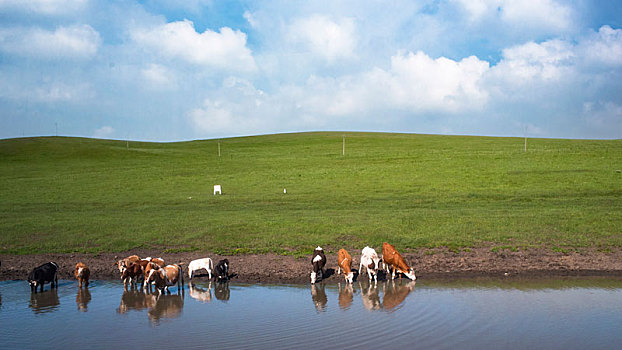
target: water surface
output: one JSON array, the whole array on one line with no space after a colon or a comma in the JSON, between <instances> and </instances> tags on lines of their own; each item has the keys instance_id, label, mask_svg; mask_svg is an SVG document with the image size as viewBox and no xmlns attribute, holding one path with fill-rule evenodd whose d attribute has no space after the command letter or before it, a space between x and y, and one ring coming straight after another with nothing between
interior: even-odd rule
<instances>
[{"instance_id":1,"label":"water surface","mask_svg":"<svg viewBox=\"0 0 622 350\"><path fill-rule=\"evenodd\" d=\"M404 348L467 349L490 348L523 349L618 349L622 343L622 280L591 279L536 281L458 281L380 282L376 285L365 282L352 285L256 285L199 283L185 287L181 293L171 287L172 295L160 295L133 290L126 291L118 281L93 281L88 289L79 289L75 281L60 281L58 291L46 285L44 293L32 294L26 281L0 281L0 348L92 348L99 349L122 348L145 349L150 348L271 349L312 348L319 342L322 348L360 348L371 344Z\"/></svg>"}]
</instances>

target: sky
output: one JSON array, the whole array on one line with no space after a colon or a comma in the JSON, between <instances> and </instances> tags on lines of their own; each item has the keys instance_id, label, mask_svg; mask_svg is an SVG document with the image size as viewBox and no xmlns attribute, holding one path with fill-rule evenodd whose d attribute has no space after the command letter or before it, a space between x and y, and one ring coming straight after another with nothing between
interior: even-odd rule
<instances>
[{"instance_id":1,"label":"sky","mask_svg":"<svg viewBox=\"0 0 622 350\"><path fill-rule=\"evenodd\" d=\"M152 141L175 141L305 131L367 131L435 134L597 139L622 139L622 0L560 0L312 1L272 0L258 1L156 0L0 0L0 138L56 135Z\"/></svg>"}]
</instances>

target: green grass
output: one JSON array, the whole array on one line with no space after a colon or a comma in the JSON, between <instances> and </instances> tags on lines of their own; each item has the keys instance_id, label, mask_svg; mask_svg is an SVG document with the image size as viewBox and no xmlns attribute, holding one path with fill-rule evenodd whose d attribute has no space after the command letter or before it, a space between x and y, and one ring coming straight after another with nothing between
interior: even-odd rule
<instances>
[{"instance_id":1,"label":"green grass","mask_svg":"<svg viewBox=\"0 0 622 350\"><path fill-rule=\"evenodd\" d=\"M384 240L402 248L445 247L455 250L478 246L574 248L591 246L603 250L622 246L622 172L622 140L605 141L544 139L530 139L528 152L524 152L523 139L368 133L346 133L346 155L342 156L342 133L303 133L172 143L143 143L119 141L56 137L0 140L0 253L87 252L122 251L137 248L169 250L208 250L225 253L273 252L296 255L308 253L316 246L361 248L367 244L378 248ZM213 184L222 184L223 196L213 196Z\"/></svg>"}]
</instances>

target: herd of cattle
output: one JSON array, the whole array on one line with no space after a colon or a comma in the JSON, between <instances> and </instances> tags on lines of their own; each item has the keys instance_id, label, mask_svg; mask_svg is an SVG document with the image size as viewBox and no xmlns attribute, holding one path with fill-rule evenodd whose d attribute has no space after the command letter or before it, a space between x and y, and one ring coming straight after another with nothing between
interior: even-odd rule
<instances>
[{"instance_id":1,"label":"herd of cattle","mask_svg":"<svg viewBox=\"0 0 622 350\"><path fill-rule=\"evenodd\" d=\"M154 285L159 293L169 292L168 287L177 285L178 289L183 287L183 273L182 264L165 264L163 259L150 257L142 259L138 255L133 255L113 263L118 269L125 287L136 287L140 279L144 290ZM413 268L409 267L397 250L391 244L384 242L382 248L382 257L378 256L373 248L365 247L361 253L359 274L365 266L369 280L377 281L378 269L382 262L386 271L392 270L391 279L395 278L396 272L404 275L414 281L416 277ZM229 269L230 265L228 259L222 259L215 266L210 258L192 260L188 265L187 276L191 280L197 271L206 270L211 281L213 272L217 281L225 281L230 278ZM59 267L55 262L50 262L34 268L27 278L32 292L36 293L38 287L42 292L44 284L50 283L52 288L58 288L58 279L57 275ZM314 251L311 261L312 266L311 283L314 284L323 278L325 273L326 257L322 248L318 246ZM353 283L354 275L352 269L352 256L344 249L339 249L338 254L338 275L343 271L346 283ZM79 288L88 287L90 275L90 270L84 263L80 262L75 265L74 277L79 281Z\"/></svg>"},{"instance_id":2,"label":"herd of cattle","mask_svg":"<svg viewBox=\"0 0 622 350\"><path fill-rule=\"evenodd\" d=\"M386 272L392 269L391 278L394 279L397 273L403 274L411 280L416 280L414 269L409 266L399 252L391 244L384 242L382 248L382 257L379 256L374 249L367 246L362 250L360 259L359 270L359 274L363 272L362 268L365 267L370 281L373 279L376 283L380 263L383 263ZM311 273L311 283L313 284L320 279L322 279L325 272L324 267L326 263L326 257L322 248L318 246L313 253L312 262L313 270ZM343 248L338 251L338 275L343 271L346 283L352 283L354 276L351 265L352 263L352 256Z\"/></svg>"}]
</instances>

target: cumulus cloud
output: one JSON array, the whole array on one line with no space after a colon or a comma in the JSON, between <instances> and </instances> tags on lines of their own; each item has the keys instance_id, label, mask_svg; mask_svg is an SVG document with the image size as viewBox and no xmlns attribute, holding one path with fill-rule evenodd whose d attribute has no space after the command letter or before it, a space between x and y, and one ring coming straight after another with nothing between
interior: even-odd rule
<instances>
[{"instance_id":1,"label":"cumulus cloud","mask_svg":"<svg viewBox=\"0 0 622 350\"><path fill-rule=\"evenodd\" d=\"M150 28L135 29L131 34L133 39L139 44L160 54L165 57L183 60L192 64L210 66L231 70L248 72L256 70L256 65L250 50L246 45L247 36L243 32L224 27L218 32L207 30L202 33L195 32L193 21L184 20Z\"/></svg>"},{"instance_id":2,"label":"cumulus cloud","mask_svg":"<svg viewBox=\"0 0 622 350\"><path fill-rule=\"evenodd\" d=\"M293 21L289 27L288 37L293 43L301 45L313 55L324 59L329 62L344 58L349 58L354 56L357 42L356 28L354 20L350 18L345 18L335 21L324 15L315 15L310 17L297 19Z\"/></svg>"},{"instance_id":3,"label":"cumulus cloud","mask_svg":"<svg viewBox=\"0 0 622 350\"><path fill-rule=\"evenodd\" d=\"M501 17L508 22L523 27L537 27L534 29L549 29L557 31L563 31L568 29L572 24L573 13L570 7L553 0L533 0L529 1L517 0L504 0L501 4Z\"/></svg>"},{"instance_id":4,"label":"cumulus cloud","mask_svg":"<svg viewBox=\"0 0 622 350\"><path fill-rule=\"evenodd\" d=\"M115 129L109 126L103 126L103 127L96 129L93 135L94 138L109 138L114 135L115 131Z\"/></svg>"},{"instance_id":5,"label":"cumulus cloud","mask_svg":"<svg viewBox=\"0 0 622 350\"><path fill-rule=\"evenodd\" d=\"M89 58L95 55L101 42L99 33L89 25L74 25L72 26L61 26L52 31L39 28L16 28L0 29L0 49L8 53L35 58L54 59Z\"/></svg>"},{"instance_id":6,"label":"cumulus cloud","mask_svg":"<svg viewBox=\"0 0 622 350\"><path fill-rule=\"evenodd\" d=\"M575 54L573 45L561 40L555 39L538 44L534 42L530 42L512 47L503 50L502 59L494 68L494 72L498 78L504 80L506 85L512 87L518 85L531 84L535 81L545 82L548 81L556 81L562 78L572 70L572 66Z\"/></svg>"},{"instance_id":7,"label":"cumulus cloud","mask_svg":"<svg viewBox=\"0 0 622 350\"><path fill-rule=\"evenodd\" d=\"M600 27L598 32L592 35L584 42L580 46L581 53L588 62L594 64L602 64L610 66L622 65L622 29L614 29L607 25Z\"/></svg>"}]
</instances>

